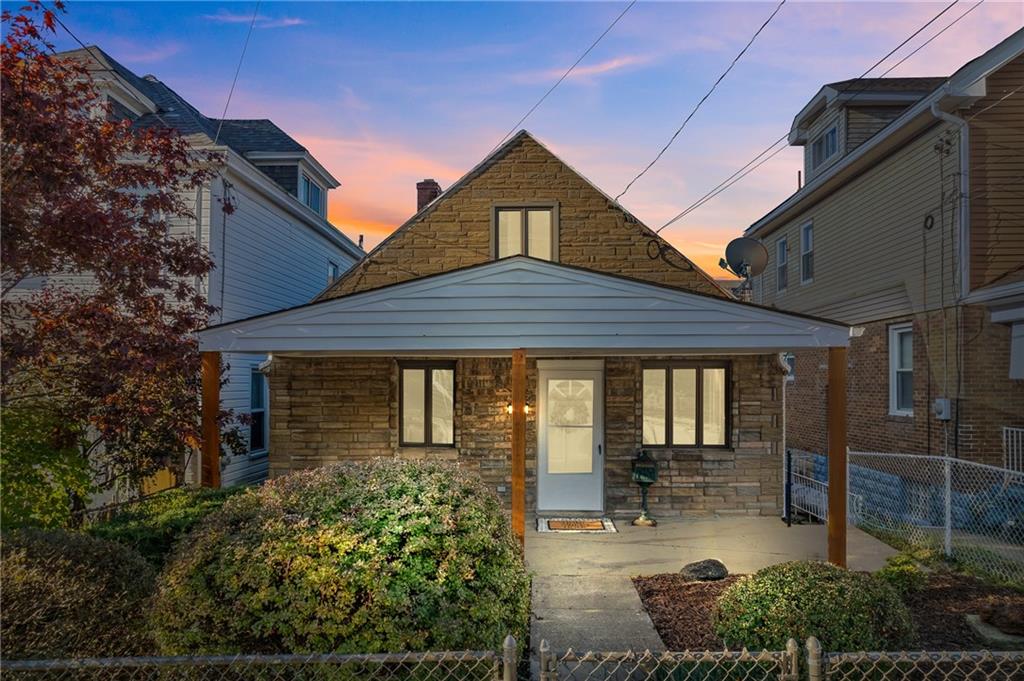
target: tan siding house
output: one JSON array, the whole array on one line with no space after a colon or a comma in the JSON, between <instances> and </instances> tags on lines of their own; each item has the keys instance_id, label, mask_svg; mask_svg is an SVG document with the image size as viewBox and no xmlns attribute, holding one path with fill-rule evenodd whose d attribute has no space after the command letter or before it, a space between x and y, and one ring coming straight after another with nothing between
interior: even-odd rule
<instances>
[{"instance_id":1,"label":"tan siding house","mask_svg":"<svg viewBox=\"0 0 1024 681\"><path fill-rule=\"evenodd\" d=\"M828 84L796 118L790 140L803 146L810 167L822 120L846 121L841 149L809 183L746 231L766 245L770 263L753 284L754 301L775 307L834 318L857 327L850 346L848 395L851 449L860 450L944 454L996 465L1004 464L1003 429L1024 427L1024 192L1024 31L1019 31L948 78L869 79ZM823 452L826 434L821 426L824 352L795 352L795 379L787 385L787 444L799 449Z\"/></svg>"}]
</instances>

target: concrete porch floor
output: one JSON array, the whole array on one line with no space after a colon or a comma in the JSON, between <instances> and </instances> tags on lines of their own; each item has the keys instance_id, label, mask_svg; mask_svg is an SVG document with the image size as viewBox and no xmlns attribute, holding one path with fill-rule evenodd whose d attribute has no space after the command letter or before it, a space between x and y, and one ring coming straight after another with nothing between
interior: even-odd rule
<instances>
[{"instance_id":1,"label":"concrete porch floor","mask_svg":"<svg viewBox=\"0 0 1024 681\"><path fill-rule=\"evenodd\" d=\"M715 518L675 518L659 520L658 528L634 528L627 519L615 519L618 534L537 533L535 521L529 519L526 534L526 557L528 568L534 575L531 632L531 643L535 647L545 638L555 651L586 650L664 649L661 642L630 580L632 576L677 572L684 564L711 557L722 561L732 574L750 573L769 565L799 559L825 560L827 531L823 525L794 525L788 528L779 518L755 517L719 517ZM896 552L892 548L851 526L848 531L848 560L850 569L874 571L884 566L886 558Z\"/></svg>"}]
</instances>

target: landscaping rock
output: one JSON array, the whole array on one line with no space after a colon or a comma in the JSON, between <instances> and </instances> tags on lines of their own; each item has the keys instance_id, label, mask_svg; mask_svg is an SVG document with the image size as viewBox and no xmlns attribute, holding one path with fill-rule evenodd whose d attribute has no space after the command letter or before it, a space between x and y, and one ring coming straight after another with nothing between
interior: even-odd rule
<instances>
[{"instance_id":1,"label":"landscaping rock","mask_svg":"<svg viewBox=\"0 0 1024 681\"><path fill-rule=\"evenodd\" d=\"M728 571L726 567L722 562L715 559L706 559L699 561L687 564L680 570L680 574L685 578L691 581L714 581L721 580L728 576Z\"/></svg>"},{"instance_id":2,"label":"landscaping rock","mask_svg":"<svg viewBox=\"0 0 1024 681\"><path fill-rule=\"evenodd\" d=\"M1016 604L1005 601L994 601L980 612L981 620L1006 634L1017 636L1024 636L1024 611Z\"/></svg>"}]
</instances>

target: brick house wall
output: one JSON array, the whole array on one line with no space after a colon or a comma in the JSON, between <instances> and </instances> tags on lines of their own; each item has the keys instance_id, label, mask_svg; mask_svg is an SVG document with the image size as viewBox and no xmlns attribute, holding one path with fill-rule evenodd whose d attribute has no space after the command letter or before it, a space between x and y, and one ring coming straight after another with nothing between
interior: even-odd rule
<instances>
[{"instance_id":1,"label":"brick house wall","mask_svg":"<svg viewBox=\"0 0 1024 681\"><path fill-rule=\"evenodd\" d=\"M388 457L417 458L455 461L480 475L509 505L511 476L511 418L505 410L511 398L511 360L507 358L459 358L455 375L455 446L451 448L398 447L398 364L390 358L277 357L273 361L270 376L270 475L341 461ZM651 488L651 512L659 516L728 514L773 515L781 507L781 371L775 355L727 357L732 361L732 449L657 449L661 480ZM639 505L639 493L630 476L631 462L641 445L641 357L610 357L605 360L605 503L607 512L634 515ZM527 509L536 507L537 435L536 410L527 417L526 479ZM538 373L536 359L527 363L527 403L535 406Z\"/></svg>"},{"instance_id":2,"label":"brick house wall","mask_svg":"<svg viewBox=\"0 0 1024 681\"><path fill-rule=\"evenodd\" d=\"M493 260L491 238L493 214L496 204L557 204L559 228L558 262L714 295L727 296L713 280L656 234L622 209L527 133L521 133L503 150L410 223L399 229L361 263L346 272L336 284L321 295L321 300ZM668 252L664 257L651 257L652 241Z\"/></svg>"},{"instance_id":3,"label":"brick house wall","mask_svg":"<svg viewBox=\"0 0 1024 681\"><path fill-rule=\"evenodd\" d=\"M942 311L859 324L864 333L851 341L848 357L848 438L850 450L958 456L971 461L999 466L1003 465L1002 434L1003 426L1024 426L1024 381L1009 379L1010 327L989 322L987 309L982 306L962 306L947 309L944 321ZM788 383L786 395L787 447L823 453L827 451L825 423L828 350L807 350L796 353L795 381ZM913 322L914 342L914 416L889 415L889 363L888 330L892 324ZM953 421L938 421L931 412L932 401L942 395L954 400ZM963 380L958 393L958 376Z\"/></svg>"}]
</instances>

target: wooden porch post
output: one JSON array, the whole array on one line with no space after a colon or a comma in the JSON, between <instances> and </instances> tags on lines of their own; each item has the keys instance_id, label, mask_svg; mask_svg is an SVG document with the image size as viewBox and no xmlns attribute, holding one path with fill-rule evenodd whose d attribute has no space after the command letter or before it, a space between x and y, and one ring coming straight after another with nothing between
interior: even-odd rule
<instances>
[{"instance_id":1,"label":"wooden porch post","mask_svg":"<svg viewBox=\"0 0 1024 681\"><path fill-rule=\"evenodd\" d=\"M203 351L202 356L202 367L201 371L202 383L201 425L202 437L201 460L201 485L205 487L219 488L221 484L220 477L220 434L218 422L220 407L220 352Z\"/></svg>"},{"instance_id":2,"label":"wooden porch post","mask_svg":"<svg viewBox=\"0 0 1024 681\"><path fill-rule=\"evenodd\" d=\"M828 562L841 567L847 567L847 406L846 393L847 347L842 347L829 347L827 412L828 428L828 517L827 524L828 546Z\"/></svg>"},{"instance_id":3,"label":"wooden porch post","mask_svg":"<svg viewBox=\"0 0 1024 681\"><path fill-rule=\"evenodd\" d=\"M526 403L526 354L524 349L514 350L512 355L511 380L512 406L511 457L511 492L512 526L523 548L525 544L525 463L526 417L525 407Z\"/></svg>"}]
</instances>

